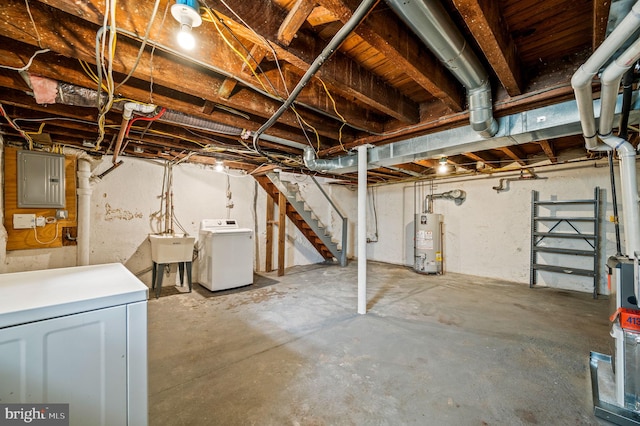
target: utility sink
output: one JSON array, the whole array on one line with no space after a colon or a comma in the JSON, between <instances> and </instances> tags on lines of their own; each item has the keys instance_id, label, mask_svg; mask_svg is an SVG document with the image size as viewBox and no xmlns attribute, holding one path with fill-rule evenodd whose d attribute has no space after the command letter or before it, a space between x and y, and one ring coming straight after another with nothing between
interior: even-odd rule
<instances>
[{"instance_id":1,"label":"utility sink","mask_svg":"<svg viewBox=\"0 0 640 426\"><path fill-rule=\"evenodd\" d=\"M192 260L195 237L186 236L181 234L150 234L149 238L151 245L151 254L153 262L161 264L181 262L191 262Z\"/></svg>"}]
</instances>

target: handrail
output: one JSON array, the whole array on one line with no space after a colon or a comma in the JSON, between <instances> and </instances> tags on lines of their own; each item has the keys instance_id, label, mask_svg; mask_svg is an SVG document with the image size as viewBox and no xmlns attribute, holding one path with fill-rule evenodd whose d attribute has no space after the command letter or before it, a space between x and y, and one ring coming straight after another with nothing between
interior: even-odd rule
<instances>
[{"instance_id":1,"label":"handrail","mask_svg":"<svg viewBox=\"0 0 640 426\"><path fill-rule=\"evenodd\" d=\"M336 212L337 212L341 219L345 219L344 215L342 214L341 213L337 206L336 206L328 195L321 186L313 175L310 175L311 178L323 195L331 205Z\"/></svg>"},{"instance_id":2,"label":"handrail","mask_svg":"<svg viewBox=\"0 0 640 426\"><path fill-rule=\"evenodd\" d=\"M341 266L346 266L347 262L347 236L348 234L347 229L348 223L347 219L340 211L313 175L310 175L313 181L322 194L336 212L340 218L342 222L342 233L341 240L342 248L341 252L340 261Z\"/></svg>"}]
</instances>

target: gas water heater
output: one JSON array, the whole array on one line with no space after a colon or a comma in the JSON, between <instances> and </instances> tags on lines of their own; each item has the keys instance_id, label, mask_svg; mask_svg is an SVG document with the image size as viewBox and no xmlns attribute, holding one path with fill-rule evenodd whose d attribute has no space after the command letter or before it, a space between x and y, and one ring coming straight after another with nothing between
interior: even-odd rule
<instances>
[{"instance_id":1,"label":"gas water heater","mask_svg":"<svg viewBox=\"0 0 640 426\"><path fill-rule=\"evenodd\" d=\"M428 274L442 274L442 229L443 215L431 213L419 213L415 215L415 222L414 251L415 255L414 268L416 272Z\"/></svg>"}]
</instances>

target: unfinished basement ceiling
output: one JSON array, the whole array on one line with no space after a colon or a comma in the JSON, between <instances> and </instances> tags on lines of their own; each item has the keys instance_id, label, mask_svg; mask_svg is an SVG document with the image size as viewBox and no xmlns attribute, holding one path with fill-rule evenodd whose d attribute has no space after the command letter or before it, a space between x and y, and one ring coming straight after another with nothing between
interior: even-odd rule
<instances>
[{"instance_id":1,"label":"unfinished basement ceiling","mask_svg":"<svg viewBox=\"0 0 640 426\"><path fill-rule=\"evenodd\" d=\"M286 111L255 146L250 136L274 114L311 64L361 3L357 0L201 0L203 24L191 30L197 41L194 50L183 50L176 41L179 25L170 12L173 1L94 0L78 2L63 0L4 0L0 8L0 105L18 128L32 137L35 146L66 145L98 155L111 154L118 148L118 160L133 156L169 160L183 159L212 165L222 160L227 166L255 173L274 167L296 171L304 170L301 146L311 145L321 160L340 156L362 144L383 145L470 124L465 89L384 0L379 2L301 92L292 108ZM444 9L488 73L492 89L493 115L498 119L525 111L573 100L570 77L606 36L610 2L602 0L443 0ZM558 158L585 158L587 154L580 134L479 149L446 156L458 172L481 173L559 162ZM425 157L370 170L370 182L387 182L435 176L440 154ZM123 105L131 101L156 105L152 113L139 115L158 119L134 121L120 148L115 141L122 125ZM104 113L104 125L100 126L96 76L102 74L103 93L113 92L114 106ZM7 143L25 145L25 138L6 120L0 120L0 129ZM85 98L85 106L69 101L69 93ZM58 100L45 96L52 87L58 90ZM118 27L115 41L104 26ZM185 123L200 120L210 128ZM114 6L105 20L106 6ZM629 138L637 144L637 130ZM342 179L355 179L349 172Z\"/></svg>"}]
</instances>

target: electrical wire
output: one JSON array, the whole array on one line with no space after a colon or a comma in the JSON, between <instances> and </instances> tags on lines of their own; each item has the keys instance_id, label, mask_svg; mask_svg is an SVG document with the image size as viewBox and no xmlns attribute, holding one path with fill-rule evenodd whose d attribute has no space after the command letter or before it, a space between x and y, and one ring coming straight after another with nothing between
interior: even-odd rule
<instances>
[{"instance_id":1,"label":"electrical wire","mask_svg":"<svg viewBox=\"0 0 640 426\"><path fill-rule=\"evenodd\" d=\"M11 127L15 130L28 142L29 146L29 150L33 150L33 141L32 139L27 132L23 131L8 115L5 110L2 104L0 102L0 113L7 121Z\"/></svg>"},{"instance_id":2,"label":"electrical wire","mask_svg":"<svg viewBox=\"0 0 640 426\"><path fill-rule=\"evenodd\" d=\"M223 5L247 28L259 39L262 40L262 45L267 47L272 53L275 59L275 63L287 97L290 93L287 86L287 82L278 60L277 52L268 40L259 34L247 23L227 4L222 0ZM251 54L250 51L225 22L224 20L217 15L215 11L206 4L206 0L202 0L206 9L208 9L210 14L220 22L247 53L247 54L253 58L257 65L257 68L265 75L260 65ZM312 129L316 135L316 138L319 146L319 136L316 129L303 121L301 117L292 105L291 108L295 113L296 118L305 138L310 146L313 147L313 143L311 141L303 124L305 124ZM277 100L282 102L285 100L277 94L277 91L269 79L265 77L273 92L265 91L266 94L270 94ZM262 153L257 141L254 141L254 149L263 155L267 155Z\"/></svg>"},{"instance_id":3,"label":"electrical wire","mask_svg":"<svg viewBox=\"0 0 640 426\"><path fill-rule=\"evenodd\" d=\"M37 37L37 42L39 47L42 48L41 38L34 19L30 9L28 0L25 0L25 5L32 24Z\"/></svg>"},{"instance_id":4,"label":"electrical wire","mask_svg":"<svg viewBox=\"0 0 640 426\"><path fill-rule=\"evenodd\" d=\"M139 116L129 121L125 133L125 137L127 137L129 133L129 131L132 125L137 121L147 121L152 122L161 118L166 111L166 107L163 107L160 111L159 113L152 117Z\"/></svg>"},{"instance_id":5,"label":"electrical wire","mask_svg":"<svg viewBox=\"0 0 640 426\"><path fill-rule=\"evenodd\" d=\"M34 237L37 243L41 245L48 245L54 242L58 239L59 233L59 227L57 222L55 228L56 230L54 238L49 241L45 242L40 241L37 234L37 227L33 227L34 233ZM55 218L52 218L54 222L46 222L49 223L55 223L55 222ZM46 218L48 220L51 218Z\"/></svg>"},{"instance_id":6,"label":"electrical wire","mask_svg":"<svg viewBox=\"0 0 640 426\"><path fill-rule=\"evenodd\" d=\"M144 36L135 61L131 69L127 75L115 88L116 90L126 83L135 71L140 61L148 40L149 39L151 27L155 18L161 0L155 0L154 7L150 18L147 25Z\"/></svg>"},{"instance_id":7,"label":"electrical wire","mask_svg":"<svg viewBox=\"0 0 640 426\"><path fill-rule=\"evenodd\" d=\"M22 67L14 67L2 65L0 65L0 69L1 68L17 71L19 72L26 71L31 66L34 59L37 55L44 53L50 52L50 49L46 48L48 49L44 49L38 50L32 55L27 63L27 64Z\"/></svg>"}]
</instances>

